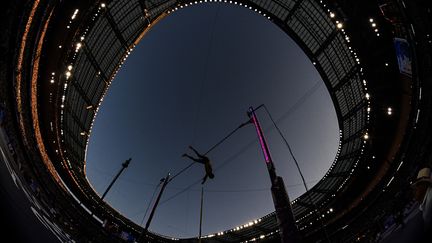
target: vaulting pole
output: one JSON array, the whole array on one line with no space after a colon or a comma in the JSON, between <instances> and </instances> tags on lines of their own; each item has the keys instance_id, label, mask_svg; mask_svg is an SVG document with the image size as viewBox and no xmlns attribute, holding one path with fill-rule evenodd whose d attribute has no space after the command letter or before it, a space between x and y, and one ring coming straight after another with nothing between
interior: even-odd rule
<instances>
[{"instance_id":1,"label":"vaulting pole","mask_svg":"<svg viewBox=\"0 0 432 243\"><path fill-rule=\"evenodd\" d=\"M292 210L291 203L287 194L283 179L279 176L277 176L275 168L261 127L255 112L256 108L250 107L248 113L249 117L253 123L256 129L260 144L262 150L269 174L271 182L271 190L276 213L277 220L282 243L293 243L300 242L300 236L299 232L295 223L295 219Z\"/></svg>"}]
</instances>

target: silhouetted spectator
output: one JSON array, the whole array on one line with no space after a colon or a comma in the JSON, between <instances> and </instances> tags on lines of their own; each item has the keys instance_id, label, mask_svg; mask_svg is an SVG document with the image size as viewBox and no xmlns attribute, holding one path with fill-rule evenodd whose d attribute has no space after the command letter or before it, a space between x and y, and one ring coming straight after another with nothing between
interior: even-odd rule
<instances>
[{"instance_id":1,"label":"silhouetted spectator","mask_svg":"<svg viewBox=\"0 0 432 243\"><path fill-rule=\"evenodd\" d=\"M424 224L425 229L428 234L431 234L432 227L432 183L431 172L430 168L422 168L418 173L417 180L413 183L414 191L414 197L420 204L419 208L422 213Z\"/></svg>"}]
</instances>

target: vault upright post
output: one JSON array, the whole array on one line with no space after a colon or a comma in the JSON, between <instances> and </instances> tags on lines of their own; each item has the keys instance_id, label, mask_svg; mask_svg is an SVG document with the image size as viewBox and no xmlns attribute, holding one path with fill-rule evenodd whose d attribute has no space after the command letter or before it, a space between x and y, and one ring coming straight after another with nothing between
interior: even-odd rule
<instances>
[{"instance_id":1,"label":"vault upright post","mask_svg":"<svg viewBox=\"0 0 432 243\"><path fill-rule=\"evenodd\" d=\"M295 243L300 241L300 236L297 228L292 210L291 203L287 194L284 183L283 178L277 176L275 168L262 130L254 109L250 106L248 113L248 115L255 127L259 139L260 145L262 150L269 174L271 182L271 188L272 196L274 204L279 228L279 232L281 237L281 242L286 243Z\"/></svg>"},{"instance_id":2,"label":"vault upright post","mask_svg":"<svg viewBox=\"0 0 432 243\"><path fill-rule=\"evenodd\" d=\"M161 189L155 202L153 206L152 210L146 223L145 227L142 232L138 238L138 242L142 242L141 241L146 239L148 237L146 237L148 230L149 227L153 217L162 195L167 185L170 181L170 173L168 173L166 177L163 179L163 183Z\"/></svg>"}]
</instances>

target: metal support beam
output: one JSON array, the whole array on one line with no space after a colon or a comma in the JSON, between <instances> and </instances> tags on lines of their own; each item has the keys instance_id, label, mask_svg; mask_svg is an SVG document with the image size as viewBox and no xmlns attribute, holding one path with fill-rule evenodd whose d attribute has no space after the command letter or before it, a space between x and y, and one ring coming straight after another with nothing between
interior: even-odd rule
<instances>
[{"instance_id":1,"label":"metal support beam","mask_svg":"<svg viewBox=\"0 0 432 243\"><path fill-rule=\"evenodd\" d=\"M84 51L84 53L87 58L90 62L93 67L99 72L102 78L106 85L108 85L108 78L105 73L100 66L92 52L90 48L88 48L87 44L84 40L82 43L82 48Z\"/></svg>"},{"instance_id":2,"label":"metal support beam","mask_svg":"<svg viewBox=\"0 0 432 243\"><path fill-rule=\"evenodd\" d=\"M78 93L83 99L87 105L88 106L94 106L92 102L85 92L81 86L74 77L71 77L72 84L75 89Z\"/></svg>"},{"instance_id":3,"label":"metal support beam","mask_svg":"<svg viewBox=\"0 0 432 243\"><path fill-rule=\"evenodd\" d=\"M289 12L287 16L284 20L284 21L286 24L288 20L289 21L300 6L303 1L304 0L297 0L297 3L296 1L293 7Z\"/></svg>"},{"instance_id":4,"label":"metal support beam","mask_svg":"<svg viewBox=\"0 0 432 243\"><path fill-rule=\"evenodd\" d=\"M350 81L358 72L360 68L360 66L359 65L355 65L345 74L346 75L339 80L339 81L332 89L335 91L339 90L344 85Z\"/></svg>"},{"instance_id":5,"label":"metal support beam","mask_svg":"<svg viewBox=\"0 0 432 243\"><path fill-rule=\"evenodd\" d=\"M129 46L127 42L122 33L118 27L113 17L110 12L110 11L106 6L104 16L105 16L110 26L114 32L114 33L124 49L127 51L129 50Z\"/></svg>"},{"instance_id":6,"label":"metal support beam","mask_svg":"<svg viewBox=\"0 0 432 243\"><path fill-rule=\"evenodd\" d=\"M342 117L342 121L343 119L344 121L348 119L350 119L351 116L355 115L358 111L367 106L367 103L363 98L362 102L359 103L352 109L346 114Z\"/></svg>"},{"instance_id":7,"label":"metal support beam","mask_svg":"<svg viewBox=\"0 0 432 243\"><path fill-rule=\"evenodd\" d=\"M338 30L336 29L334 29L327 38L320 46L315 52L313 55L315 59L326 49L335 38L337 36L338 32Z\"/></svg>"}]
</instances>

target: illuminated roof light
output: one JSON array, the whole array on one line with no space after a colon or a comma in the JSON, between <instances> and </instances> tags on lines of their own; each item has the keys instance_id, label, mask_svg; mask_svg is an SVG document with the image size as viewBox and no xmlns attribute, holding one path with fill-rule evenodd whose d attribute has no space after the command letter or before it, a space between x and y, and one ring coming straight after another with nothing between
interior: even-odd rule
<instances>
[{"instance_id":1,"label":"illuminated roof light","mask_svg":"<svg viewBox=\"0 0 432 243\"><path fill-rule=\"evenodd\" d=\"M332 12L330 12L330 18L334 18L335 16L336 15Z\"/></svg>"},{"instance_id":2,"label":"illuminated roof light","mask_svg":"<svg viewBox=\"0 0 432 243\"><path fill-rule=\"evenodd\" d=\"M370 168L370 166L367 166L368 171Z\"/></svg>"},{"instance_id":3,"label":"illuminated roof light","mask_svg":"<svg viewBox=\"0 0 432 243\"><path fill-rule=\"evenodd\" d=\"M76 16L79 10L77 9L76 9L71 17L72 20L75 19Z\"/></svg>"},{"instance_id":4,"label":"illuminated roof light","mask_svg":"<svg viewBox=\"0 0 432 243\"><path fill-rule=\"evenodd\" d=\"M388 115L392 115L392 108L390 107L387 108L387 113Z\"/></svg>"},{"instance_id":5,"label":"illuminated roof light","mask_svg":"<svg viewBox=\"0 0 432 243\"><path fill-rule=\"evenodd\" d=\"M380 34L378 33L375 35L380 36Z\"/></svg>"},{"instance_id":6,"label":"illuminated roof light","mask_svg":"<svg viewBox=\"0 0 432 243\"><path fill-rule=\"evenodd\" d=\"M68 70L65 74L68 79L71 75L71 72L69 71Z\"/></svg>"},{"instance_id":7,"label":"illuminated roof light","mask_svg":"<svg viewBox=\"0 0 432 243\"><path fill-rule=\"evenodd\" d=\"M105 3L101 3L100 7L101 6L103 8L107 7L106 6L106 4Z\"/></svg>"},{"instance_id":8,"label":"illuminated roof light","mask_svg":"<svg viewBox=\"0 0 432 243\"><path fill-rule=\"evenodd\" d=\"M370 17L369 22L373 23L371 22L374 22L374 20L375 19L371 18Z\"/></svg>"},{"instance_id":9,"label":"illuminated roof light","mask_svg":"<svg viewBox=\"0 0 432 243\"><path fill-rule=\"evenodd\" d=\"M52 83L53 85L54 81L53 78L52 80L51 78L50 83Z\"/></svg>"},{"instance_id":10,"label":"illuminated roof light","mask_svg":"<svg viewBox=\"0 0 432 243\"><path fill-rule=\"evenodd\" d=\"M371 25L372 27L376 27L376 23L372 23Z\"/></svg>"},{"instance_id":11,"label":"illuminated roof light","mask_svg":"<svg viewBox=\"0 0 432 243\"><path fill-rule=\"evenodd\" d=\"M378 29L374 29L375 32L378 32Z\"/></svg>"},{"instance_id":12,"label":"illuminated roof light","mask_svg":"<svg viewBox=\"0 0 432 243\"><path fill-rule=\"evenodd\" d=\"M72 70L72 65L70 65L66 68L70 71Z\"/></svg>"},{"instance_id":13,"label":"illuminated roof light","mask_svg":"<svg viewBox=\"0 0 432 243\"><path fill-rule=\"evenodd\" d=\"M343 24L341 23L337 23L337 25L336 25L338 29L342 29L343 28Z\"/></svg>"},{"instance_id":14,"label":"illuminated roof light","mask_svg":"<svg viewBox=\"0 0 432 243\"><path fill-rule=\"evenodd\" d=\"M57 47L60 49L63 47L60 45Z\"/></svg>"},{"instance_id":15,"label":"illuminated roof light","mask_svg":"<svg viewBox=\"0 0 432 243\"><path fill-rule=\"evenodd\" d=\"M385 66L389 66L389 64L387 63L385 63Z\"/></svg>"},{"instance_id":16,"label":"illuminated roof light","mask_svg":"<svg viewBox=\"0 0 432 243\"><path fill-rule=\"evenodd\" d=\"M365 94L366 99L370 100L368 99L370 99L370 94L368 93Z\"/></svg>"},{"instance_id":17,"label":"illuminated roof light","mask_svg":"<svg viewBox=\"0 0 432 243\"><path fill-rule=\"evenodd\" d=\"M369 136L367 132L366 132L363 137L366 141L367 140L369 139Z\"/></svg>"}]
</instances>

